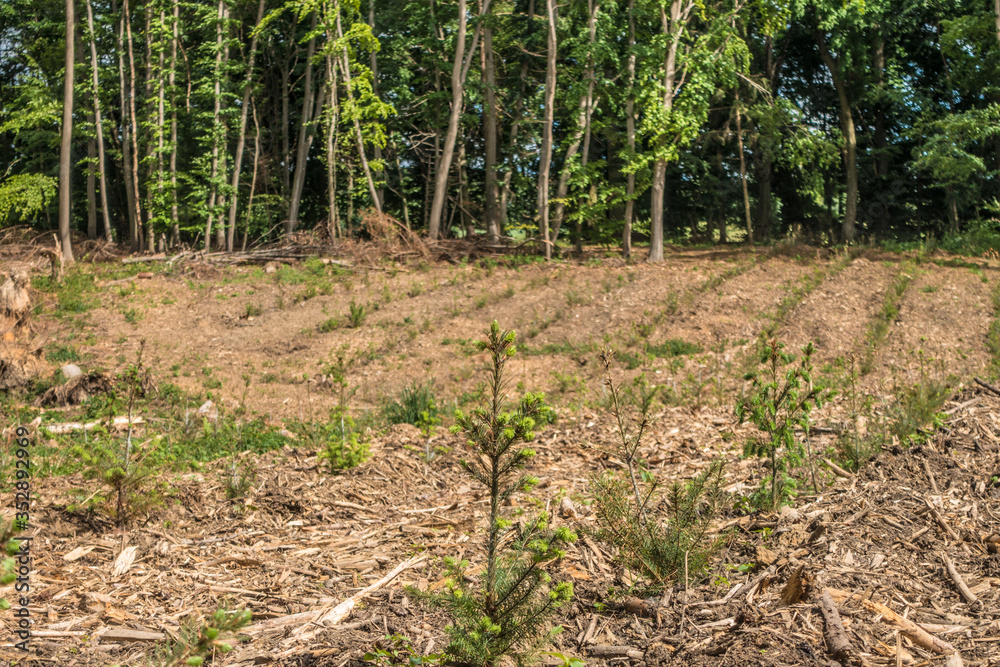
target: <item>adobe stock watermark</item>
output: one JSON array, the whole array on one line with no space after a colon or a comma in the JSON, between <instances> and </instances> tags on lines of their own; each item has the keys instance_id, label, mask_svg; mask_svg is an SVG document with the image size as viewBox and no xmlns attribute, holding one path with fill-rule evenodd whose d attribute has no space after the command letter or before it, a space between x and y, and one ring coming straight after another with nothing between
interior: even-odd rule
<instances>
[{"instance_id":1,"label":"adobe stock watermark","mask_svg":"<svg viewBox=\"0 0 1000 667\"><path fill-rule=\"evenodd\" d=\"M19 641L13 645L18 649L27 652L31 636L31 615L28 608L30 601L30 575L32 559L31 548L33 536L18 536L19 550L14 554L16 578L14 588L18 595L14 612L15 629L14 634ZM28 428L24 426L18 426L16 430L15 451L15 473L16 481L14 530L19 531L26 530L30 524L31 482L31 441Z\"/></svg>"}]
</instances>

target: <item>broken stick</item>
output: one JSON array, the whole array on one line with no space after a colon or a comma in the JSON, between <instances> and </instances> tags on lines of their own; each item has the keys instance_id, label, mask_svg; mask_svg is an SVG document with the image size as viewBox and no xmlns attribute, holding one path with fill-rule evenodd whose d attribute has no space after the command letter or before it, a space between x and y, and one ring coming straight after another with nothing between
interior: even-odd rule
<instances>
[{"instance_id":1,"label":"broken stick","mask_svg":"<svg viewBox=\"0 0 1000 667\"><path fill-rule=\"evenodd\" d=\"M926 649L942 655L950 655L958 653L956 648L950 644L934 636L912 621L901 616L885 605L873 601L869 599L863 599L862 603L867 610L873 613L882 615L883 619L892 623L905 635L916 644ZM852 594L842 590L831 588L825 588L824 593L829 592L832 599L839 603L851 598Z\"/></svg>"},{"instance_id":2,"label":"broken stick","mask_svg":"<svg viewBox=\"0 0 1000 667\"><path fill-rule=\"evenodd\" d=\"M946 553L942 552L940 556L945 565L946 569L962 596L968 604L972 604L976 602L978 598L970 589L958 571L954 563Z\"/></svg>"},{"instance_id":3,"label":"broken stick","mask_svg":"<svg viewBox=\"0 0 1000 667\"><path fill-rule=\"evenodd\" d=\"M850 655L851 646L835 603L828 590L824 590L819 602L820 609L825 621L827 631L826 635L829 652L832 658L840 662L846 661Z\"/></svg>"}]
</instances>

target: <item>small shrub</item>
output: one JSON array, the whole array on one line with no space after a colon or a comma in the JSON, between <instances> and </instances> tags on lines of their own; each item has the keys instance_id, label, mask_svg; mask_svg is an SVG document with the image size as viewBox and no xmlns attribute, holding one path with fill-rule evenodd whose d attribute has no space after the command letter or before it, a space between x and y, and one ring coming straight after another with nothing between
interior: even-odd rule
<instances>
[{"instance_id":1,"label":"small shrub","mask_svg":"<svg viewBox=\"0 0 1000 667\"><path fill-rule=\"evenodd\" d=\"M0 547L4 551L0 556L0 589L5 588L15 582L17 577L18 565L17 561L12 557L18 554L21 542L15 538L17 529L13 523L0 518ZM0 610L10 609L10 604L5 597L0 596Z\"/></svg>"},{"instance_id":2,"label":"small shrub","mask_svg":"<svg viewBox=\"0 0 1000 667\"><path fill-rule=\"evenodd\" d=\"M54 345L45 355L46 359L51 363L61 365L80 361L80 356L78 352L74 347L66 345Z\"/></svg>"},{"instance_id":3,"label":"small shrub","mask_svg":"<svg viewBox=\"0 0 1000 667\"><path fill-rule=\"evenodd\" d=\"M503 331L495 321L478 347L490 356L487 404L466 414L456 410L456 424L453 431L467 434L472 456L462 464L470 476L489 490L490 502L485 571L474 586L468 582L464 573L469 563L449 558L445 560L449 575L448 590L440 600L452 611L454 621L446 628L451 640L445 653L458 664L497 665L506 655L520 664L528 660L562 628L546 631L550 617L572 598L572 585L568 583L553 584L543 565L564 556L561 546L577 538L566 528L550 529L546 514L527 520L512 540L506 539L512 532L512 522L502 516L501 509L505 501L517 492L532 487L537 480L524 474L522 469L535 453L522 445L534 438L533 427L544 398L538 394L526 394L515 409L507 411L504 374L507 361L514 355L515 333Z\"/></svg>"},{"instance_id":4,"label":"small shrub","mask_svg":"<svg viewBox=\"0 0 1000 667\"><path fill-rule=\"evenodd\" d=\"M656 393L641 375L628 393L614 382L611 372L612 352L604 349L602 359L607 375L605 380L612 413L616 421L616 442L610 453L623 463L627 477L608 472L592 477L591 484L597 521L596 537L616 547L618 562L643 579L650 592L662 590L670 581L685 573L689 576L703 571L718 542L709 535L711 522L724 506L722 459L717 460L705 471L687 483L675 482L659 501L665 506L651 517L650 507L657 498L658 481L644 469L638 456L643 436L649 425L649 411ZM634 412L629 411L628 402L634 406Z\"/></svg>"},{"instance_id":5,"label":"small shrub","mask_svg":"<svg viewBox=\"0 0 1000 667\"><path fill-rule=\"evenodd\" d=\"M244 318L247 319L253 317L257 317L261 315L263 311L260 307L254 304L248 303L245 307Z\"/></svg>"},{"instance_id":6,"label":"small shrub","mask_svg":"<svg viewBox=\"0 0 1000 667\"><path fill-rule=\"evenodd\" d=\"M199 666L205 664L206 658L210 661L216 653L228 653L238 641L234 633L249 624L252 618L251 612L244 610L231 612L220 608L209 618L198 623L189 619L182 627L178 638L159 648L149 660L147 664L151 667L166 667Z\"/></svg>"},{"instance_id":7,"label":"small shrub","mask_svg":"<svg viewBox=\"0 0 1000 667\"><path fill-rule=\"evenodd\" d=\"M94 438L89 440L86 446L76 445L71 452L84 464L84 478L95 480L104 487L90 497L93 504L103 504L111 517L121 527L146 514L160 504L160 499L151 482L156 471L146 462L147 452L133 442L132 422L137 399L143 391L145 371L142 360L145 342L141 342L136 363L129 366L119 379L128 392L127 404L128 428L124 441L113 436L107 430L94 428ZM117 401L109 401L108 406L115 406Z\"/></svg>"},{"instance_id":8,"label":"small shrub","mask_svg":"<svg viewBox=\"0 0 1000 667\"><path fill-rule=\"evenodd\" d=\"M424 665L431 665L442 664L445 655L439 653L426 655L421 655L412 644L408 637L401 635L387 635L381 639L376 641L373 650L366 652L362 657L362 661L371 662L381 667L420 667Z\"/></svg>"},{"instance_id":9,"label":"small shrub","mask_svg":"<svg viewBox=\"0 0 1000 667\"><path fill-rule=\"evenodd\" d=\"M252 462L238 462L234 456L222 480L227 499L232 500L246 498L257 479L257 470Z\"/></svg>"},{"instance_id":10,"label":"small shrub","mask_svg":"<svg viewBox=\"0 0 1000 667\"><path fill-rule=\"evenodd\" d=\"M349 311L348 320L351 328L359 328L364 322L367 316L366 307L362 304L358 304L353 298L349 305Z\"/></svg>"},{"instance_id":11,"label":"small shrub","mask_svg":"<svg viewBox=\"0 0 1000 667\"><path fill-rule=\"evenodd\" d=\"M751 501L758 507L774 509L793 496L798 483L791 473L805 461L810 465L814 488L818 486L811 452L807 452L795 435L796 426L808 430L811 411L823 403L828 394L813 384L811 358L814 349L811 343L804 348L800 362L796 365L794 358L783 351L784 345L772 338L762 349L759 359L762 370L748 373L746 377L751 383L751 391L737 404L736 413L740 423L751 422L759 429L762 435L749 438L744 445L744 455L767 458L770 465L770 472Z\"/></svg>"},{"instance_id":12,"label":"small shrub","mask_svg":"<svg viewBox=\"0 0 1000 667\"><path fill-rule=\"evenodd\" d=\"M317 332L322 333L328 333L336 330L341 327L341 321L335 317L331 317L317 325Z\"/></svg>"},{"instance_id":13,"label":"small shrub","mask_svg":"<svg viewBox=\"0 0 1000 667\"><path fill-rule=\"evenodd\" d=\"M658 358L667 358L701 353L704 350L696 344L677 339L668 339L662 343L655 345L647 345L647 352Z\"/></svg>"},{"instance_id":14,"label":"small shrub","mask_svg":"<svg viewBox=\"0 0 1000 667\"><path fill-rule=\"evenodd\" d=\"M398 424L405 423L414 425L429 434L433 428L440 423L437 401L430 384L425 385L417 383L404 387L399 398L387 404L384 409L385 418L389 424Z\"/></svg>"}]
</instances>

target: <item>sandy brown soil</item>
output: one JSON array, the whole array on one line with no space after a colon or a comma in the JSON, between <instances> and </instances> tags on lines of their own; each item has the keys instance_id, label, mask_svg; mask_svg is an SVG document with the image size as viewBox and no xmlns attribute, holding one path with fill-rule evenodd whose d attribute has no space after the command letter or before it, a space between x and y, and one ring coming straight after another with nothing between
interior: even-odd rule
<instances>
[{"instance_id":1,"label":"sandy brown soil","mask_svg":"<svg viewBox=\"0 0 1000 667\"><path fill-rule=\"evenodd\" d=\"M447 266L372 271L296 305L297 287L233 268L205 280L170 274L136 282L140 292L121 296L109 288L101 296L102 306L75 323L42 320L47 333L75 343L95 367L120 368L144 337L155 376L203 393L204 367L223 383L215 392L234 405L251 373L250 408L275 420L323 415L335 399L315 384L320 364L341 346L362 357L350 367L359 410L417 380L430 379L445 402L480 383L482 359L447 339L475 339L493 317L518 330L530 347L555 346L553 353L520 355L514 362L512 381L550 391L563 417L539 435L531 470L542 482L519 506L552 510L555 522L585 533L595 520L587 503L589 477L614 464L601 449L615 437L610 418L592 402L602 393L594 347L604 343L636 350L635 325L656 321L650 342L679 338L705 348L679 369L658 358L618 377L644 372L661 380L701 367L729 374L787 288L818 265L782 256L761 257L755 267L701 293L704 281L747 259L743 253L679 253L662 267L570 264L503 269ZM225 602L252 610L255 624L334 605L416 554L428 557L357 607L343 625L301 642L288 630L254 632L218 664L361 667L360 656L385 634L406 634L423 653L444 648L446 616L407 593L406 586L433 591L443 586L441 557L458 555L481 564L486 497L461 471L462 438L439 432L429 444L414 427L398 426L374 439L370 461L344 474L329 475L311 450L290 446L259 458L259 480L246 504L226 501L219 466L171 480L178 500L123 538L102 518L65 510L68 488L87 484L79 477L35 481L34 527L37 532L32 608L38 633L28 657L5 645L12 630L10 615L0 615L0 660L3 664L84 666L141 665L149 644L100 640L109 627L174 633L189 613L212 611ZM822 472L829 487L777 515L725 516L726 542L705 577L669 590L651 617L628 612L608 590L627 590L626 575L614 565L608 547L585 536L553 570L554 577L574 581L576 599L555 621L565 628L554 649L592 662L653 666L830 665L817 598L825 586L865 595L916 621L960 651L966 665L1000 665L1000 556L987 540L1000 521L1000 398L967 390L946 407L978 397L979 403L959 409L933 437L916 449L886 451L850 480ZM922 264L908 291L873 375L885 385L893 372L918 373L920 348L966 384L989 363L986 344L991 286L969 270ZM746 428L733 423L734 383L725 385L719 406L710 392L676 407L659 406L641 455L664 481L691 478L721 454L728 460L728 491L745 493L767 472L759 462L739 459ZM821 363L856 351L897 265L861 256L806 297L779 329L791 347L815 339ZM900 638L888 623L851 601L840 606L857 665L941 665L946 659ZM350 301L379 302L386 293L393 295L358 328L318 333L315 326L332 316L343 316ZM979 601L963 601L940 555L947 554ZM778 597L795 571L805 576L806 590L789 605ZM138 548L129 571L113 576L112 566L125 545ZM561 394L557 373L579 377L583 387ZM674 316L657 317L676 294L683 304ZM818 452L833 447L832 435L822 433L812 442ZM729 367L713 360L720 340L725 340ZM449 449L427 463L424 450L438 445ZM571 498L576 516L559 512L563 497ZM129 307L143 310L135 325L125 321ZM843 413L836 402L817 421ZM615 659L592 656L618 646ZM248 302L263 312L245 319ZM5 516L14 498L1 494Z\"/></svg>"}]
</instances>

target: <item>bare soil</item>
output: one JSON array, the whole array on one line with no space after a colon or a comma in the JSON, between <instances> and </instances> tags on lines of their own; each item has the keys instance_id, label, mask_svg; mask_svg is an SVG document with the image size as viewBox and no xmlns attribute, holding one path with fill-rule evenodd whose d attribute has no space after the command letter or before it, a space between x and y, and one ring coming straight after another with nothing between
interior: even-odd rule
<instances>
[{"instance_id":1,"label":"bare soil","mask_svg":"<svg viewBox=\"0 0 1000 667\"><path fill-rule=\"evenodd\" d=\"M575 599L554 622L564 627L553 650L594 663L657 666L830 665L817 597L828 586L887 605L955 647L967 665L1000 665L1000 556L991 540L1000 519L1000 400L971 382L990 363L987 340L996 267L979 271L920 264L884 345L868 391L886 390L898 378L958 376L952 408L969 401L919 446L886 450L849 479L820 468L823 493L801 497L779 514L727 515L719 526L726 540L707 574L652 601L653 615L632 614L622 604L629 577L614 564L610 548L585 535L595 521L588 502L588 478L616 463L604 451L616 434L605 409L596 349L605 344L627 352L675 338L704 349L678 361L650 357L631 371L619 362L616 376L625 380L641 372L665 385L695 374L726 376L720 390L691 391L679 405L660 405L641 454L662 480L690 479L718 456L726 457L728 491L745 494L768 472L760 462L739 456L749 428L735 424L736 375L768 316L791 286L831 259L797 259L778 253L757 257L753 267L706 290L706 281L752 259L744 252L677 251L662 266L626 265L615 259L513 268L431 264L358 270L330 283L329 292L296 302L306 288L245 267L165 273L105 287L99 306L75 319L36 319L36 331L85 355L84 371L121 369L144 339L153 377L196 393L212 392L229 409L241 403L277 425L291 418L322 418L336 401L320 377L331 354L346 350L355 411L375 408L407 384L427 380L448 405L481 383L483 359L468 346L493 318L516 331L527 348L514 359L512 386L547 391L562 417L539 433L531 471L542 484L514 502L527 510L543 509L584 536L552 570L553 577L574 582ZM252 634L214 664L354 667L384 634L405 634L422 653L444 649L447 617L408 592L441 590L444 556L459 556L481 565L487 498L460 468L465 439L440 430L429 442L417 429L403 424L374 437L368 462L332 476L313 452L294 443L257 459L259 478L248 501L227 501L221 483L226 461L169 480L177 500L123 535L99 515L67 511L69 489L88 486L80 476L34 480L32 601L35 635L27 655L9 646L14 626L10 611L0 615L0 661L13 665L142 665L151 644L101 640L112 627L175 634L186 617L228 604L252 610L255 623L335 605L416 554L427 558L363 601L342 624L303 642L287 629ZM783 320L778 336L792 348L815 341L818 367L856 354L902 258L864 255L818 286ZM851 665L944 665L945 657L922 649L856 600L839 605L852 647ZM344 319L352 300L370 307L363 326L320 333L316 328L331 317ZM978 601L964 601L943 563L949 557ZM844 419L840 398L819 414L816 424L836 426ZM778 600L793 572L806 583L791 605ZM126 546L136 547L134 564L116 576L112 566ZM833 452L835 434L821 429L811 443L817 452ZM136 433L141 440L155 436L155 422ZM6 492L0 498L4 517L15 500ZM559 511L568 496L574 512Z\"/></svg>"}]
</instances>

